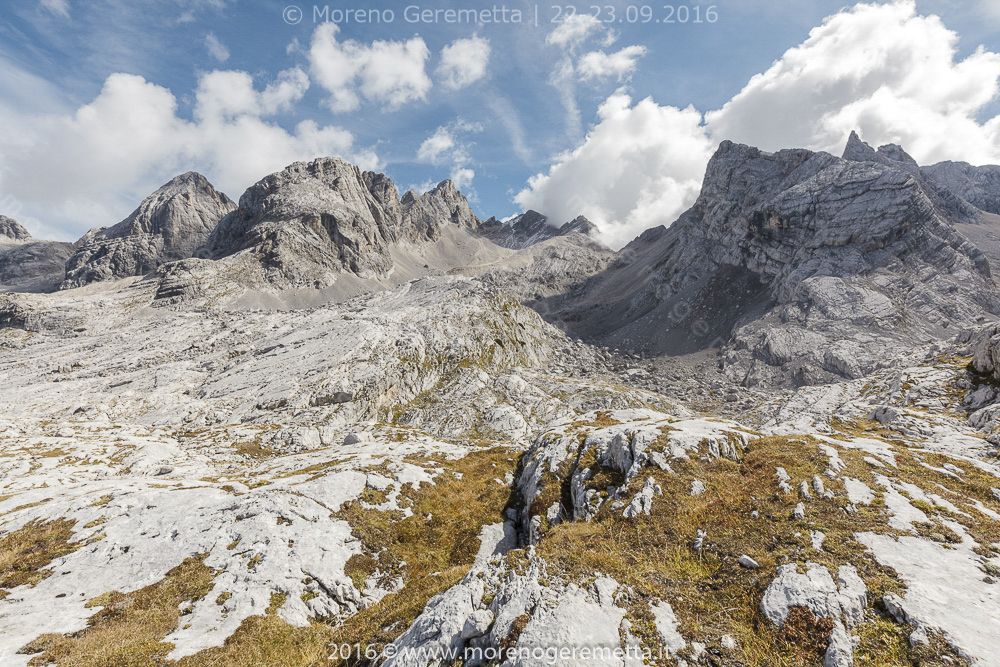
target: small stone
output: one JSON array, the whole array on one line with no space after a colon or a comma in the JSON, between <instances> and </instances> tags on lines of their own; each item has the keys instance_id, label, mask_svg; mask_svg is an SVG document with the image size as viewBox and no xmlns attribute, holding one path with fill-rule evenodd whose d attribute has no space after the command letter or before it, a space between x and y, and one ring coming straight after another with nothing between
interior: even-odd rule
<instances>
[{"instance_id":1,"label":"small stone","mask_svg":"<svg viewBox=\"0 0 1000 667\"><path fill-rule=\"evenodd\" d=\"M907 616L903 606L903 600L895 594L890 593L883 596L882 600L887 612L899 623L907 623Z\"/></svg>"},{"instance_id":2,"label":"small stone","mask_svg":"<svg viewBox=\"0 0 1000 667\"><path fill-rule=\"evenodd\" d=\"M806 499L811 499L812 497L810 491L808 482L804 481L799 485L799 493L801 498Z\"/></svg>"},{"instance_id":3,"label":"small stone","mask_svg":"<svg viewBox=\"0 0 1000 667\"><path fill-rule=\"evenodd\" d=\"M928 636L922 628L918 628L909 635L909 642L912 648L913 647L928 645L930 641Z\"/></svg>"},{"instance_id":4,"label":"small stone","mask_svg":"<svg viewBox=\"0 0 1000 667\"><path fill-rule=\"evenodd\" d=\"M732 636L728 635L722 635L720 642L723 648L731 651L737 649L737 642Z\"/></svg>"},{"instance_id":5,"label":"small stone","mask_svg":"<svg viewBox=\"0 0 1000 667\"><path fill-rule=\"evenodd\" d=\"M691 485L691 495L696 497L701 495L705 492L706 488L703 482L699 480L694 480Z\"/></svg>"},{"instance_id":6,"label":"small stone","mask_svg":"<svg viewBox=\"0 0 1000 667\"><path fill-rule=\"evenodd\" d=\"M818 475L814 475L812 479L812 487L818 496L823 497L825 493L825 487L822 479Z\"/></svg>"},{"instance_id":7,"label":"small stone","mask_svg":"<svg viewBox=\"0 0 1000 667\"><path fill-rule=\"evenodd\" d=\"M805 508L804 503L800 502L795 508L793 512L793 518L799 520L803 520L805 515Z\"/></svg>"},{"instance_id":8,"label":"small stone","mask_svg":"<svg viewBox=\"0 0 1000 667\"><path fill-rule=\"evenodd\" d=\"M847 632L842 623L838 621L834 627L827 650L824 656L823 667L854 667L853 653L854 649L854 644L850 636Z\"/></svg>"},{"instance_id":9,"label":"small stone","mask_svg":"<svg viewBox=\"0 0 1000 667\"><path fill-rule=\"evenodd\" d=\"M759 564L753 559L747 555L743 555L738 559L738 564L743 567L749 569L756 570L760 568Z\"/></svg>"},{"instance_id":10,"label":"small stone","mask_svg":"<svg viewBox=\"0 0 1000 667\"><path fill-rule=\"evenodd\" d=\"M1000 489L995 488L991 488L991 491L995 499L999 502L1000 502Z\"/></svg>"},{"instance_id":11,"label":"small stone","mask_svg":"<svg viewBox=\"0 0 1000 667\"><path fill-rule=\"evenodd\" d=\"M674 472L668 464L666 456L661 452L654 452L649 455L649 460L650 464L659 467L661 470L674 475Z\"/></svg>"},{"instance_id":12,"label":"small stone","mask_svg":"<svg viewBox=\"0 0 1000 667\"><path fill-rule=\"evenodd\" d=\"M811 531L810 535L812 547L817 550L823 550L823 544L826 538L826 536L823 532L819 531Z\"/></svg>"},{"instance_id":13,"label":"small stone","mask_svg":"<svg viewBox=\"0 0 1000 667\"><path fill-rule=\"evenodd\" d=\"M704 546L704 541L707 536L706 532L700 529L698 529L696 537L694 541L694 548L696 552L701 552Z\"/></svg>"}]
</instances>

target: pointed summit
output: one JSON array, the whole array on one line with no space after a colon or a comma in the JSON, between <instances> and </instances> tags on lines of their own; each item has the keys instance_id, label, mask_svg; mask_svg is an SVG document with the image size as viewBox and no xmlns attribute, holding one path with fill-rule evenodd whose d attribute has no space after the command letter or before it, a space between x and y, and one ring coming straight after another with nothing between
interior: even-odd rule
<instances>
[{"instance_id":1,"label":"pointed summit","mask_svg":"<svg viewBox=\"0 0 1000 667\"><path fill-rule=\"evenodd\" d=\"M940 210L953 222L970 224L978 221L979 211L940 181L930 177L927 170L920 167L916 160L899 145L889 144L881 146L876 150L862 140L857 133L852 131L842 159L854 162L879 164L908 174L920 183L927 195Z\"/></svg>"},{"instance_id":2,"label":"pointed summit","mask_svg":"<svg viewBox=\"0 0 1000 667\"><path fill-rule=\"evenodd\" d=\"M226 195L218 192L204 176L194 172L189 172L173 178L144 200L130 216L112 227L92 230L77 242L78 250L67 264L67 276L62 288L78 287L93 282L143 275L168 262L191 257L194 251L203 244L220 219L236 207Z\"/></svg>"},{"instance_id":3,"label":"pointed summit","mask_svg":"<svg viewBox=\"0 0 1000 667\"><path fill-rule=\"evenodd\" d=\"M873 162L878 161L876 151L868 144L862 140L856 131L852 131L850 135L843 155L843 159L853 161L864 162L869 161Z\"/></svg>"},{"instance_id":4,"label":"pointed summit","mask_svg":"<svg viewBox=\"0 0 1000 667\"><path fill-rule=\"evenodd\" d=\"M418 195L412 190L404 194L402 201L403 224L401 230L401 237L408 240L435 240L440 237L441 225L447 222L474 230L479 228L482 223L469 206L467 199L455 186L452 180L446 179L422 195Z\"/></svg>"}]
</instances>

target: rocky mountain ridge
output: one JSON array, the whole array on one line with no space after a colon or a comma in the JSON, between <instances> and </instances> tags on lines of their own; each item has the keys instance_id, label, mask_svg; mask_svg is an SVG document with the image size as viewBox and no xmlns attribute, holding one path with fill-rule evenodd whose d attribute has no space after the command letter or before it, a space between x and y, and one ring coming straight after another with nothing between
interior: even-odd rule
<instances>
[{"instance_id":1,"label":"rocky mountain ridge","mask_svg":"<svg viewBox=\"0 0 1000 667\"><path fill-rule=\"evenodd\" d=\"M522 249L549 239L574 233L579 233L596 240L599 232L598 227L582 215L558 227L551 226L547 217L530 209L525 213L503 221L491 218L480 225L479 232L499 245L514 249Z\"/></svg>"},{"instance_id":2,"label":"rocky mountain ridge","mask_svg":"<svg viewBox=\"0 0 1000 667\"><path fill-rule=\"evenodd\" d=\"M547 305L567 322L570 331L599 342L652 355L686 353L723 346L732 378L746 384L785 382L812 384L836 377L868 375L885 357L900 353L917 341L925 341L1000 314L1000 302L986 255L954 228L953 212L966 221L965 209L926 186L914 163L896 149L870 150L853 136L846 160L826 154L793 149L771 154L749 147L724 142L709 164L702 193L695 205L670 227L649 229L624 249L615 264L574 295L556 296Z\"/></svg>"}]
</instances>

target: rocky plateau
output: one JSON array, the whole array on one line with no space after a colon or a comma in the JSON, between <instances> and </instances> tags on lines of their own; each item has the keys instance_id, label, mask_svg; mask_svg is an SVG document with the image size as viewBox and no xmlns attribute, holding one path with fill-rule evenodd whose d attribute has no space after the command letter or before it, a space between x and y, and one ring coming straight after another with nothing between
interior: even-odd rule
<instances>
[{"instance_id":1,"label":"rocky plateau","mask_svg":"<svg viewBox=\"0 0 1000 667\"><path fill-rule=\"evenodd\" d=\"M178 175L118 224L90 232L75 244L38 241L9 217L0 221L0 665L484 665L1000 666L1000 293L994 277L1000 266L1000 168L950 163L921 167L898 146L870 147L853 134L842 157L792 148L772 154L726 141L712 159L695 206L614 252L601 244L597 227L583 217L556 225L537 212L482 221L450 180L422 194L399 191L389 178L329 157L295 164L252 185L235 204L197 173Z\"/></svg>"}]
</instances>

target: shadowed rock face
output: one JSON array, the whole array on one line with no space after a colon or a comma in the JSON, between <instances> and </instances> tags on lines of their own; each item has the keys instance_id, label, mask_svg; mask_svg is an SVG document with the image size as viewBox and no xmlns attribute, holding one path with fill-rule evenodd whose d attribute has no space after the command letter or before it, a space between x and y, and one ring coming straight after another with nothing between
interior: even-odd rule
<instances>
[{"instance_id":1,"label":"shadowed rock face","mask_svg":"<svg viewBox=\"0 0 1000 667\"><path fill-rule=\"evenodd\" d=\"M945 161L922 169L922 173L930 181L951 191L974 206L989 213L1000 215L1000 165L974 166L964 162Z\"/></svg>"},{"instance_id":2,"label":"shadowed rock face","mask_svg":"<svg viewBox=\"0 0 1000 667\"><path fill-rule=\"evenodd\" d=\"M93 282L145 275L167 262L188 258L205 242L212 230L224 216L235 208L235 204L225 195L219 192L200 174L189 172L173 179L144 200L130 216L113 227L91 231L77 242L78 250L67 263L64 289L81 286Z\"/></svg>"},{"instance_id":3,"label":"shadowed rock face","mask_svg":"<svg viewBox=\"0 0 1000 667\"><path fill-rule=\"evenodd\" d=\"M577 232L596 239L599 229L582 215L560 227L551 226L547 217L533 210L530 210L505 222L492 218L483 223L479 229L480 233L499 245L514 249L522 249L542 242L548 239Z\"/></svg>"},{"instance_id":4,"label":"shadowed rock face","mask_svg":"<svg viewBox=\"0 0 1000 667\"><path fill-rule=\"evenodd\" d=\"M749 384L758 382L776 366L810 380L863 374L879 363L874 350L946 333L953 323L972 323L1000 306L985 256L950 225L954 209L940 193L930 190L901 151L884 150L880 154L852 140L848 160L804 150L787 150L772 154L726 141L710 162L699 200L669 228L650 229L626 247L617 263L593 280L584 292L555 305L570 331L612 345L653 354L675 354L728 344L731 363Z\"/></svg>"},{"instance_id":5,"label":"shadowed rock face","mask_svg":"<svg viewBox=\"0 0 1000 667\"><path fill-rule=\"evenodd\" d=\"M72 244L34 239L26 229L14 220L5 216L0 216L0 285L10 288L26 291L42 291L53 289L63 280L65 273L65 264L75 248Z\"/></svg>"}]
</instances>

